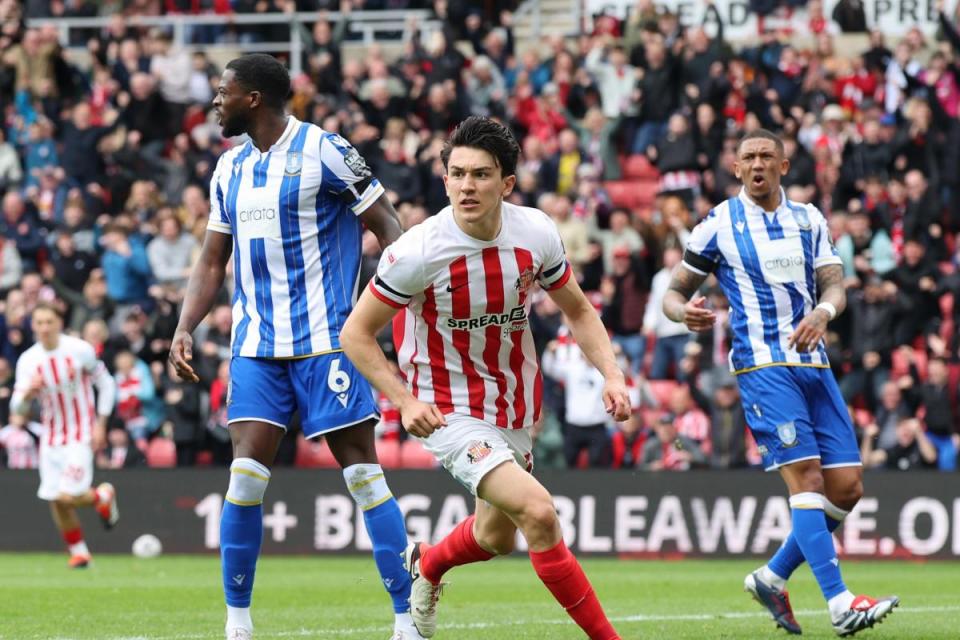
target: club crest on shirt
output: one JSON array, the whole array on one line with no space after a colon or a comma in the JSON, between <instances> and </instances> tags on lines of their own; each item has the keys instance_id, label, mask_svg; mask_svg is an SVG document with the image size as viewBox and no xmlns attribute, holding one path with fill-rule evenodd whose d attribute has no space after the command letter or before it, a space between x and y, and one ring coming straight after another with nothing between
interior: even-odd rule
<instances>
[{"instance_id":1,"label":"club crest on shirt","mask_svg":"<svg viewBox=\"0 0 960 640\"><path fill-rule=\"evenodd\" d=\"M811 230L811 224L807 212L805 208L799 208L797 209L791 209L800 229L805 230Z\"/></svg>"},{"instance_id":2,"label":"club crest on shirt","mask_svg":"<svg viewBox=\"0 0 960 640\"><path fill-rule=\"evenodd\" d=\"M286 160L286 164L284 170L285 174L290 176L294 175L298 175L301 173L303 161L303 157L302 152L288 152Z\"/></svg>"},{"instance_id":3,"label":"club crest on shirt","mask_svg":"<svg viewBox=\"0 0 960 640\"><path fill-rule=\"evenodd\" d=\"M790 448L798 444L795 423L792 421L777 425L777 432L779 437L785 448Z\"/></svg>"},{"instance_id":4,"label":"club crest on shirt","mask_svg":"<svg viewBox=\"0 0 960 640\"><path fill-rule=\"evenodd\" d=\"M467 449L467 458L470 464L476 464L488 456L492 451L491 445L485 441L473 441Z\"/></svg>"},{"instance_id":5,"label":"club crest on shirt","mask_svg":"<svg viewBox=\"0 0 960 640\"><path fill-rule=\"evenodd\" d=\"M519 274L514 286L517 291L521 293L526 293L532 286L535 280L535 274L532 267L528 267Z\"/></svg>"}]
</instances>

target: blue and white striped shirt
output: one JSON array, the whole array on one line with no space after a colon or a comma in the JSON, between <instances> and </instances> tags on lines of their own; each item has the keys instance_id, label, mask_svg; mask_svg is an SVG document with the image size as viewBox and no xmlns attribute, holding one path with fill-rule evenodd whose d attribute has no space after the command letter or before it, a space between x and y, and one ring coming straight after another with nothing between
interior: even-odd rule
<instances>
[{"instance_id":1,"label":"blue and white striped shirt","mask_svg":"<svg viewBox=\"0 0 960 640\"><path fill-rule=\"evenodd\" d=\"M222 154L211 182L211 213L207 229L233 236L233 259L236 284L233 303L232 351L235 356L270 358L301 357L340 349L339 331L356 301L361 255L362 226L358 217L385 192L357 151L342 137L291 117L283 134L267 152L262 153L249 141Z\"/></svg>"},{"instance_id":2,"label":"blue and white striped shirt","mask_svg":"<svg viewBox=\"0 0 960 640\"><path fill-rule=\"evenodd\" d=\"M826 367L830 365L822 341L814 352L799 352L788 346L788 337L817 303L816 268L831 264L841 264L841 259L832 244L826 219L814 205L789 202L781 188L780 203L775 212L767 212L750 200L745 191L714 208L692 231L681 265L702 276L714 271L729 302L733 343L729 358L731 370L738 373L773 364Z\"/></svg>"}]
</instances>

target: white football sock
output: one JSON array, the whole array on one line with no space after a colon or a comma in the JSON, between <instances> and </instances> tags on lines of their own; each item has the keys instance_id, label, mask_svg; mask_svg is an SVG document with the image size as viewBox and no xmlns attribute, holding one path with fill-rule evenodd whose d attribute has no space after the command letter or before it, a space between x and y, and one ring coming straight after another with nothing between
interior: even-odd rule
<instances>
[{"instance_id":1,"label":"white football sock","mask_svg":"<svg viewBox=\"0 0 960 640\"><path fill-rule=\"evenodd\" d=\"M760 578L766 583L773 587L777 590L782 592L786 588L787 580L780 576L770 569L768 565L765 565L759 569Z\"/></svg>"},{"instance_id":2,"label":"white football sock","mask_svg":"<svg viewBox=\"0 0 960 640\"><path fill-rule=\"evenodd\" d=\"M87 546L83 540L82 540L74 544L69 545L68 549L71 556L81 555L84 556L91 556Z\"/></svg>"},{"instance_id":3,"label":"white football sock","mask_svg":"<svg viewBox=\"0 0 960 640\"><path fill-rule=\"evenodd\" d=\"M395 613L395 631L405 630L414 624L410 612L405 612L403 613Z\"/></svg>"},{"instance_id":4,"label":"white football sock","mask_svg":"<svg viewBox=\"0 0 960 640\"><path fill-rule=\"evenodd\" d=\"M249 607L234 607L227 605L227 620L226 629L243 628L252 631L253 627Z\"/></svg>"},{"instance_id":5,"label":"white football sock","mask_svg":"<svg viewBox=\"0 0 960 640\"><path fill-rule=\"evenodd\" d=\"M849 610L852 603L855 598L854 594L848 590L847 590L831 598L828 602L828 607L833 621L837 620Z\"/></svg>"}]
</instances>

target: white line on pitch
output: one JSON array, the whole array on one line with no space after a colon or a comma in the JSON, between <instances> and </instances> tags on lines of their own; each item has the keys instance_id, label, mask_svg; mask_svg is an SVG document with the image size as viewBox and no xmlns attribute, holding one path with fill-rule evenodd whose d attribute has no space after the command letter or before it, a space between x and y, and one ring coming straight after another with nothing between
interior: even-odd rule
<instances>
[{"instance_id":1,"label":"white line on pitch","mask_svg":"<svg viewBox=\"0 0 960 640\"><path fill-rule=\"evenodd\" d=\"M697 614L639 614L610 617L611 622L674 622L731 619L768 618L769 613L756 611ZM323 636L391 633L392 626L381 625L346 629L304 629L267 633L261 633L259 637L274 638L303 638ZM516 626L538 626L573 625L572 621L564 617L559 617L551 619L442 624L438 626L438 630L462 630L485 629ZM182 634L149 638L143 635L116 637L104 640L199 640L221 636L214 634ZM960 606L931 606L929 607L896 608L896 614L910 614L960 612ZM802 616L825 615L825 609L795 611L795 615ZM72 640L68 638L59 638L56 640Z\"/></svg>"}]
</instances>

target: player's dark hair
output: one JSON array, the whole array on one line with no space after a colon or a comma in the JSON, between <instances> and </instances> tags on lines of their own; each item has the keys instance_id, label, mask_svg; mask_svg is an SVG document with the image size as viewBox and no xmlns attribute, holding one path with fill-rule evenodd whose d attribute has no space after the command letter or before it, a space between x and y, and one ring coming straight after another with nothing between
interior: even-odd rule
<instances>
[{"instance_id":1,"label":"player's dark hair","mask_svg":"<svg viewBox=\"0 0 960 640\"><path fill-rule=\"evenodd\" d=\"M446 142L441 153L441 159L446 171L452 150L456 147L469 147L479 149L491 153L501 170L502 177L515 175L520 151L520 146L510 129L490 118L479 116L471 116L460 123Z\"/></svg>"},{"instance_id":2,"label":"player's dark hair","mask_svg":"<svg viewBox=\"0 0 960 640\"><path fill-rule=\"evenodd\" d=\"M40 301L34 306L33 313L40 311L48 311L54 314L59 319L63 322L64 318L62 310L51 302L45 301Z\"/></svg>"},{"instance_id":3,"label":"player's dark hair","mask_svg":"<svg viewBox=\"0 0 960 640\"><path fill-rule=\"evenodd\" d=\"M740 149L744 142L753 139L764 139L773 141L775 143L778 153L782 156L785 154L783 142L778 135L766 129L760 128L745 134L738 140L736 148L736 154L739 158Z\"/></svg>"},{"instance_id":4,"label":"player's dark hair","mask_svg":"<svg viewBox=\"0 0 960 640\"><path fill-rule=\"evenodd\" d=\"M282 110L291 90L291 82L289 72L283 64L271 55L260 53L251 53L232 60L225 67L234 71L236 81L248 92L257 91L261 93L263 103L270 108Z\"/></svg>"}]
</instances>

